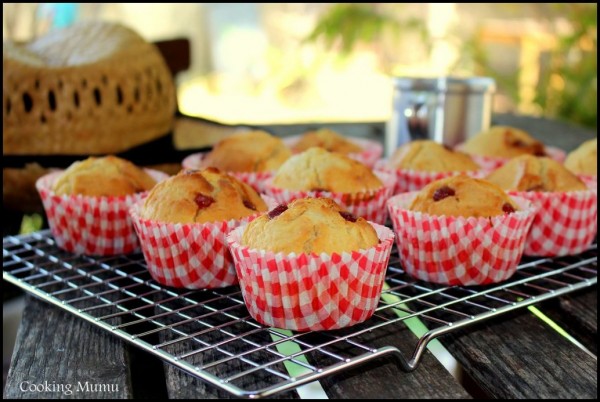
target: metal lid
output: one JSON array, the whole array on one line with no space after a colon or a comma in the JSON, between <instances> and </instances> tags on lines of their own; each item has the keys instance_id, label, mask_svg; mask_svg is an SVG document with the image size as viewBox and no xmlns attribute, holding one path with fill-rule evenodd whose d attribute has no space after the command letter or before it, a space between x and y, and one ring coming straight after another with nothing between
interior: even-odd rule
<instances>
[{"instance_id":1,"label":"metal lid","mask_svg":"<svg viewBox=\"0 0 600 402\"><path fill-rule=\"evenodd\" d=\"M401 90L440 92L481 93L494 92L496 89L495 79L488 77L468 77L464 78L454 77L423 78L411 77L394 77L394 88Z\"/></svg>"}]
</instances>

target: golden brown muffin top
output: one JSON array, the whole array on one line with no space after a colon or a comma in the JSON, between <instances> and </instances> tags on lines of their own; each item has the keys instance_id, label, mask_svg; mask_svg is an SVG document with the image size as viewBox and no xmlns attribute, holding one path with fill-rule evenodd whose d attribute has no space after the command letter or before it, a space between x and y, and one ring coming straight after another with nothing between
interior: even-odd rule
<instances>
[{"instance_id":1,"label":"golden brown muffin top","mask_svg":"<svg viewBox=\"0 0 600 402\"><path fill-rule=\"evenodd\" d=\"M290 150L281 139L261 130L256 130L252 131L234 134L218 142L214 147L203 159L201 163L201 167L216 167L222 171L231 172L254 172L273 171L279 168L283 162L287 160L291 155Z\"/></svg>"},{"instance_id":2,"label":"golden brown muffin top","mask_svg":"<svg viewBox=\"0 0 600 402\"><path fill-rule=\"evenodd\" d=\"M498 186L485 180L474 178L461 174L454 176L434 181L423 188L417 195L408 209L434 215L473 217L483 217L487 218L513 212L519 209L512 199Z\"/></svg>"},{"instance_id":3,"label":"golden brown muffin top","mask_svg":"<svg viewBox=\"0 0 600 402\"><path fill-rule=\"evenodd\" d=\"M525 154L540 156L545 156L545 148L543 143L535 139L528 133L523 130L514 127L506 126L493 126L488 129L480 133L466 141L462 148L465 153L476 155L506 158L510 158Z\"/></svg>"},{"instance_id":4,"label":"golden brown muffin top","mask_svg":"<svg viewBox=\"0 0 600 402\"><path fill-rule=\"evenodd\" d=\"M343 136L335 131L326 128L316 130L307 132L291 147L294 152L301 152L313 147L320 147L330 151L345 154L361 152L362 148L358 145L348 140Z\"/></svg>"},{"instance_id":5,"label":"golden brown muffin top","mask_svg":"<svg viewBox=\"0 0 600 402\"><path fill-rule=\"evenodd\" d=\"M428 172L474 171L480 169L480 166L472 160L470 156L462 152L452 150L432 140L414 140L399 147L390 158L390 164L397 169L403 169Z\"/></svg>"},{"instance_id":6,"label":"golden brown muffin top","mask_svg":"<svg viewBox=\"0 0 600 402\"><path fill-rule=\"evenodd\" d=\"M301 153L294 155L283 164L275 174L273 181L274 187L298 191L314 191L318 190L345 193L356 193L379 189L384 185L369 167L343 154L328 151L322 148L314 147Z\"/></svg>"},{"instance_id":7,"label":"golden brown muffin top","mask_svg":"<svg viewBox=\"0 0 600 402\"><path fill-rule=\"evenodd\" d=\"M505 190L526 191L557 192L562 192L588 189L586 185L574 174L558 162L548 157L538 157L531 155L523 155L512 159L488 175L486 179L496 184Z\"/></svg>"},{"instance_id":8,"label":"golden brown muffin top","mask_svg":"<svg viewBox=\"0 0 600 402\"><path fill-rule=\"evenodd\" d=\"M234 177L222 172L215 168L207 168L203 170L183 170L158 184L152 189L142 205L140 212L140 218L172 223L199 223L225 221L233 219L240 219L267 210L266 204L254 189Z\"/></svg>"},{"instance_id":9,"label":"golden brown muffin top","mask_svg":"<svg viewBox=\"0 0 600 402\"><path fill-rule=\"evenodd\" d=\"M569 153L565 159L564 166L572 172L576 174L590 175L597 176L597 138L586 141L577 148Z\"/></svg>"},{"instance_id":10,"label":"golden brown muffin top","mask_svg":"<svg viewBox=\"0 0 600 402\"><path fill-rule=\"evenodd\" d=\"M324 198L302 198L285 205L279 206L249 223L242 236L240 243L251 248L275 252L292 253L338 253L370 248L378 244L379 240L376 232L369 222L362 217L357 218L345 211L332 199Z\"/></svg>"},{"instance_id":11,"label":"golden brown muffin top","mask_svg":"<svg viewBox=\"0 0 600 402\"><path fill-rule=\"evenodd\" d=\"M74 162L60 175L53 185L52 191L58 195L110 196L124 196L150 190L156 184L156 180L149 175L146 171L129 161L112 155L101 157L90 157L82 161Z\"/></svg>"}]
</instances>

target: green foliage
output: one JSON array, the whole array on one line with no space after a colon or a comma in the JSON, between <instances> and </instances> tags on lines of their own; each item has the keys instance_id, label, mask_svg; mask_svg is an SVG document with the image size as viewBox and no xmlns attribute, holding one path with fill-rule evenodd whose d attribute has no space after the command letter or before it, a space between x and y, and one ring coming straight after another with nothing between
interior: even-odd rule
<instances>
[{"instance_id":1,"label":"green foliage","mask_svg":"<svg viewBox=\"0 0 600 402\"><path fill-rule=\"evenodd\" d=\"M541 106L544 111L545 115L577 123L590 128L597 128L597 3L558 3L553 5L556 13L567 18L573 28L571 33L558 37L558 44L550 56L550 60L547 67L541 71L535 102Z\"/></svg>"}]
</instances>

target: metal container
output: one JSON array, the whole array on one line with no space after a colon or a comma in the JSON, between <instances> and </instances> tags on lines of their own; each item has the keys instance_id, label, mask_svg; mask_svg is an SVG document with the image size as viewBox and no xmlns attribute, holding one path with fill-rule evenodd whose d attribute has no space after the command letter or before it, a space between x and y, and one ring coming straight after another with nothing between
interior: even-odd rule
<instances>
[{"instance_id":1,"label":"metal container","mask_svg":"<svg viewBox=\"0 0 600 402\"><path fill-rule=\"evenodd\" d=\"M453 77L423 78L395 77L394 82L394 91L392 115L386 126L385 151L387 156L391 155L396 148L409 141L419 139L430 139L452 147L464 141L490 126L492 109L492 100L496 87L495 82L492 78L483 77L457 78Z\"/></svg>"}]
</instances>

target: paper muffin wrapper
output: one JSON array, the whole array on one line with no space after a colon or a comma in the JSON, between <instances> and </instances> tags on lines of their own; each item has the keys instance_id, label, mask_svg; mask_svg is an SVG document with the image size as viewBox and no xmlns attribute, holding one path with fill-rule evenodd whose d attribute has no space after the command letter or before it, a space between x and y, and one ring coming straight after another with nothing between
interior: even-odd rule
<instances>
[{"instance_id":1,"label":"paper muffin wrapper","mask_svg":"<svg viewBox=\"0 0 600 402\"><path fill-rule=\"evenodd\" d=\"M395 175L396 183L392 194L395 195L407 192L417 191L420 190L428 184L437 180L449 177L463 173L472 177L481 178L485 175L485 171L481 170L473 171L466 171L462 172L458 171L444 172L426 172L404 169L398 169L391 167L386 159L381 159L376 162L374 169Z\"/></svg>"},{"instance_id":2,"label":"paper muffin wrapper","mask_svg":"<svg viewBox=\"0 0 600 402\"><path fill-rule=\"evenodd\" d=\"M385 185L379 189L357 193L344 193L324 191L311 191L289 190L276 187L272 184L272 178L265 181L264 189L264 193L274 199L281 204L287 204L296 199L309 197L316 198L330 198L337 202L342 208L350 212L357 217L362 217L367 220L380 224L385 224L388 216L387 210L385 204L386 200L391 197L395 182L395 177L385 172L373 171L383 183Z\"/></svg>"},{"instance_id":3,"label":"paper muffin wrapper","mask_svg":"<svg viewBox=\"0 0 600 402\"><path fill-rule=\"evenodd\" d=\"M363 138L345 138L363 149L359 152L347 154L350 157L358 161L371 168L373 168L376 162L383 155L383 145L377 141ZM293 135L283 139L284 143L289 147L292 147L303 135Z\"/></svg>"},{"instance_id":4,"label":"paper muffin wrapper","mask_svg":"<svg viewBox=\"0 0 600 402\"><path fill-rule=\"evenodd\" d=\"M579 174L578 177L580 179L586 184L589 189L593 190L597 190L597 176L591 175Z\"/></svg>"},{"instance_id":5,"label":"paper muffin wrapper","mask_svg":"<svg viewBox=\"0 0 600 402\"><path fill-rule=\"evenodd\" d=\"M321 330L332 330L355 325L370 318L378 305L394 239L393 231L384 226L371 223L378 235L380 243L366 250L326 254L286 254L254 249L241 245L240 241L245 227L240 227L229 233L227 240L233 257L246 307L253 318L264 325L298 331Z\"/></svg>"},{"instance_id":6,"label":"paper muffin wrapper","mask_svg":"<svg viewBox=\"0 0 600 402\"><path fill-rule=\"evenodd\" d=\"M58 246L66 251L78 254L105 256L133 253L139 251L139 243L131 220L128 213L129 207L147 195L147 192L124 196L113 196L99 197L76 195L57 195L51 190L55 181L65 171L61 170L40 177L36 182L36 188L41 198L47 217L51 232ZM155 180L162 181L170 176L165 173L150 169L145 169Z\"/></svg>"},{"instance_id":7,"label":"paper muffin wrapper","mask_svg":"<svg viewBox=\"0 0 600 402\"><path fill-rule=\"evenodd\" d=\"M274 176L274 172L270 171L254 172L243 172L227 171L226 173L235 177L239 180L244 182L254 188L257 192L262 193L264 192L264 181ZM207 153L197 153L191 154L184 158L182 162L182 167L185 169L202 169L201 162Z\"/></svg>"},{"instance_id":8,"label":"paper muffin wrapper","mask_svg":"<svg viewBox=\"0 0 600 402\"><path fill-rule=\"evenodd\" d=\"M406 272L417 279L447 285L482 285L504 281L513 275L522 256L527 236L538 208L530 201L517 197L511 197L519 207L519 211L509 214L489 218L438 216L407 210L408 207L418 192L410 192L391 197L387 203L396 237L396 241L401 262Z\"/></svg>"},{"instance_id":9,"label":"paper muffin wrapper","mask_svg":"<svg viewBox=\"0 0 600 402\"><path fill-rule=\"evenodd\" d=\"M226 237L227 233L241 225L246 224L262 214L258 213L241 219L207 223L168 223L140 218L139 212L143 203L143 199L131 206L129 211L136 233L140 240L141 248L149 271L153 279L163 285L179 288L197 289L210 288L219 288L237 284L238 282L232 258L227 246ZM264 197L269 209L274 208L277 204L271 199Z\"/></svg>"},{"instance_id":10,"label":"paper muffin wrapper","mask_svg":"<svg viewBox=\"0 0 600 402\"><path fill-rule=\"evenodd\" d=\"M507 192L512 196L522 197L531 201L538 206L538 210L525 243L524 254L530 256L542 256L546 257L572 255L583 252L592 244L597 232L597 191L595 187L586 190L565 192L517 192L513 191Z\"/></svg>"},{"instance_id":11,"label":"paper muffin wrapper","mask_svg":"<svg viewBox=\"0 0 600 402\"><path fill-rule=\"evenodd\" d=\"M469 154L474 161L481 166L484 171L490 172L495 170L503 165L510 160L510 158L506 158L486 156L481 155ZM562 164L566 157L566 152L562 149L550 146L545 146L545 151L548 156L553 159ZM461 150L462 144L456 146L456 150Z\"/></svg>"}]
</instances>

